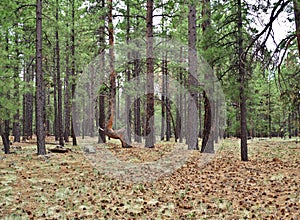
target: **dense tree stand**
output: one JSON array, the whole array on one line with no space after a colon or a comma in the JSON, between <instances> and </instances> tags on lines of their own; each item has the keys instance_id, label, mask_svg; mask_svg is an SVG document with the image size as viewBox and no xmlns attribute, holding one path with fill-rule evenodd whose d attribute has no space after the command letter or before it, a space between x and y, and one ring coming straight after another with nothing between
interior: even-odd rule
<instances>
[{"instance_id":1,"label":"dense tree stand","mask_svg":"<svg viewBox=\"0 0 300 220\"><path fill-rule=\"evenodd\" d=\"M280 138L299 145L300 135L300 0L254 1L214 1L210 0L192 1L159 1L101 0L89 1L29 0L17 1L1 0L0 5L1 24L0 29L0 129L0 150L9 155L0 155L0 160L15 157L11 153L17 152L21 146L36 143L38 155L44 155L51 151L49 144L55 139L55 145L78 145L90 143L103 143L112 139L121 152L132 153L132 149L120 149L134 146L134 151L153 152L140 160L147 161L157 155L157 151L186 147L190 150L202 151L202 156L211 157L223 145L218 140L223 138L240 139L240 159L248 162L248 145L252 146L256 140L275 141ZM141 146L157 150L136 149ZM280 19L282 15L288 19ZM260 15L265 15L261 21ZM59 148L55 151L65 151Z\"/></svg>"}]
</instances>

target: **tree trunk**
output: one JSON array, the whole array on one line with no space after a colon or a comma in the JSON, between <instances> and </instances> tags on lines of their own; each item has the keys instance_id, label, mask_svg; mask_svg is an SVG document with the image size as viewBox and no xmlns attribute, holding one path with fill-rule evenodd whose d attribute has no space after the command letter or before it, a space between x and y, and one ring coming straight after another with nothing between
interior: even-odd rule
<instances>
[{"instance_id":1,"label":"tree trunk","mask_svg":"<svg viewBox=\"0 0 300 220\"><path fill-rule=\"evenodd\" d=\"M86 114L84 113L82 117L81 126L81 138L84 139L85 137L86 132L86 128L88 123L87 124L88 119L85 118ZM83 98L83 99L81 103L82 107L82 110L83 108L84 112L87 112L87 109L85 109L89 107L88 105L86 108L85 97L84 95Z\"/></svg>"},{"instance_id":2,"label":"tree trunk","mask_svg":"<svg viewBox=\"0 0 300 220\"><path fill-rule=\"evenodd\" d=\"M171 111L171 104L169 100L169 104L165 103L165 106L166 114L168 114L169 119L168 119L170 124L169 127L170 130L171 130L171 123L172 121L173 128L173 132L176 133L176 122ZM168 141L170 141L170 137L169 139L165 139ZM171 131L168 131L170 132L171 134Z\"/></svg>"},{"instance_id":3,"label":"tree trunk","mask_svg":"<svg viewBox=\"0 0 300 220\"><path fill-rule=\"evenodd\" d=\"M246 91L245 93L246 81L245 63L246 61L243 46L243 33L242 12L242 5L241 0L238 0L238 46L239 70L240 92L240 115L241 137L241 157L242 161L248 161L248 157L247 136L247 115L246 111L247 109L246 102Z\"/></svg>"},{"instance_id":4,"label":"tree trunk","mask_svg":"<svg viewBox=\"0 0 300 220\"><path fill-rule=\"evenodd\" d=\"M190 93L188 101L188 113L187 142L189 150L199 150L198 141L198 118L197 109L198 93L196 87L198 83L196 78L197 74L197 64L196 41L196 7L194 4L190 3L188 7L189 8L188 21L188 47L189 45L188 54L188 66L189 70L188 77L189 93Z\"/></svg>"},{"instance_id":5,"label":"tree trunk","mask_svg":"<svg viewBox=\"0 0 300 220\"><path fill-rule=\"evenodd\" d=\"M128 142L131 143L131 123L132 119L131 114L131 107L130 109L131 103L131 98L129 94L127 94L126 97L126 113L125 111L126 117L125 116L126 124L126 135L128 139ZM126 42L128 44L129 44L130 36L130 1L128 0L126 2ZM129 82L131 79L131 72L129 62L131 59L131 55L128 51L127 56L127 71L126 69L127 75L127 81Z\"/></svg>"},{"instance_id":6,"label":"tree trunk","mask_svg":"<svg viewBox=\"0 0 300 220\"><path fill-rule=\"evenodd\" d=\"M4 131L2 131L2 126L0 129L1 134L3 143L4 145L4 152L5 154L9 154L10 152L10 143L9 139L10 129L10 119L11 115L9 111L10 110L6 110L6 116L5 114L6 119L4 121ZM9 39L7 34L5 38L6 40L5 52L7 53L7 58L9 61ZM10 89L3 94L0 95L6 96L6 100L10 100L11 96L10 95ZM9 67L10 66L6 65L6 69L9 69Z\"/></svg>"},{"instance_id":7,"label":"tree trunk","mask_svg":"<svg viewBox=\"0 0 300 220\"><path fill-rule=\"evenodd\" d=\"M56 25L57 25L55 33L56 43L56 64L57 70L56 68L57 85L58 99L57 108L58 106L57 113L57 123L58 129L57 127L59 143L60 146L64 146L63 132L62 113L63 112L62 105L62 86L60 70L60 56L59 37L58 25L59 21L59 2L60 1L56 0Z\"/></svg>"},{"instance_id":8,"label":"tree trunk","mask_svg":"<svg viewBox=\"0 0 300 220\"><path fill-rule=\"evenodd\" d=\"M179 110L180 109L176 108L175 124L174 128L175 132L174 137L175 135L175 142L178 142L179 137L181 128L181 119ZM177 106L178 107L179 107L179 97L176 98Z\"/></svg>"},{"instance_id":9,"label":"tree trunk","mask_svg":"<svg viewBox=\"0 0 300 220\"><path fill-rule=\"evenodd\" d=\"M291 108L289 108L288 119L288 136L290 140L292 136L292 119Z\"/></svg>"},{"instance_id":10,"label":"tree trunk","mask_svg":"<svg viewBox=\"0 0 300 220\"><path fill-rule=\"evenodd\" d=\"M131 100L130 95L127 95L126 98L126 113L125 111L126 116L125 121L126 119L126 136L128 139L128 143L131 143L131 123L132 119L131 114L131 107L130 109L131 104ZM127 76L127 80L129 81L131 77L130 78L131 72L129 68L129 67L128 65Z\"/></svg>"},{"instance_id":11,"label":"tree trunk","mask_svg":"<svg viewBox=\"0 0 300 220\"><path fill-rule=\"evenodd\" d=\"M152 0L147 0L147 11L146 22L147 26L146 35L146 42L147 46L146 57L147 55L146 62L147 69L146 86L147 98L146 119L146 124L145 129L146 127L145 147L152 148L154 147L155 142L154 119L154 70L153 47L153 7L154 1Z\"/></svg>"},{"instance_id":12,"label":"tree trunk","mask_svg":"<svg viewBox=\"0 0 300 220\"><path fill-rule=\"evenodd\" d=\"M179 134L179 142L182 143L183 143L183 134L182 130L183 112L183 102L182 104L183 98L183 93L182 89L183 83L183 66L182 68L180 64L179 75L179 81L181 85L180 87L179 102L179 121L177 125L177 131ZM181 46L180 51L180 61L182 64L182 57L183 49Z\"/></svg>"},{"instance_id":13,"label":"tree trunk","mask_svg":"<svg viewBox=\"0 0 300 220\"><path fill-rule=\"evenodd\" d=\"M96 117L95 116L94 105L90 105L88 106L87 107L87 111L88 113L86 121L86 135L87 133L90 137L94 137L94 121ZM87 103L93 103L95 100L92 99L95 97L94 92L95 83L94 80L91 80L88 84L88 90L89 90L87 99L88 99ZM95 67L93 66L91 66L89 73L91 75L91 79L94 79L95 77Z\"/></svg>"},{"instance_id":14,"label":"tree trunk","mask_svg":"<svg viewBox=\"0 0 300 220\"><path fill-rule=\"evenodd\" d=\"M67 38L66 45L66 72L64 81L65 81L64 103L64 140L65 142L69 142L70 131L71 109L71 101L70 103L71 94L69 78L70 74L69 63L69 41Z\"/></svg>"},{"instance_id":15,"label":"tree trunk","mask_svg":"<svg viewBox=\"0 0 300 220\"><path fill-rule=\"evenodd\" d=\"M73 146L77 146L77 141L75 129L76 129L77 132L77 127L75 119L76 109L76 103L74 103L75 97L76 82L75 81L76 76L75 69L75 0L71 0L71 16L72 20L71 34L71 60L72 58L71 65L71 70L72 82L71 86L72 100L73 100L72 105L72 115L71 126L72 138L72 142Z\"/></svg>"},{"instance_id":16,"label":"tree trunk","mask_svg":"<svg viewBox=\"0 0 300 220\"><path fill-rule=\"evenodd\" d=\"M106 14L102 13L99 18L101 22L101 24L99 27L99 46L100 44L99 52L99 56L100 62L99 60L100 66L100 72L104 71L105 59L105 44L106 46L105 37L105 20ZM105 128L105 96L103 93L106 91L100 91L100 93L98 97L99 104L98 109L99 107L99 112L98 123L100 128ZM103 129L99 129L98 132L98 143L105 143L106 141L105 133ZM100 6L103 10L105 7L105 0L101 0L100 5Z\"/></svg>"},{"instance_id":17,"label":"tree trunk","mask_svg":"<svg viewBox=\"0 0 300 220\"><path fill-rule=\"evenodd\" d=\"M100 94L99 97L99 127L104 128L105 126L105 96ZM103 132L100 128L99 130L98 143L106 143L105 132Z\"/></svg>"},{"instance_id":18,"label":"tree trunk","mask_svg":"<svg viewBox=\"0 0 300 220\"><path fill-rule=\"evenodd\" d=\"M216 143L216 145L219 141L221 131L220 127L221 129L222 126L220 118L221 114L220 110L221 112L219 105L220 107L220 101L219 97L215 97L216 99L214 103L214 127L213 131L214 135L214 143Z\"/></svg>"},{"instance_id":19,"label":"tree trunk","mask_svg":"<svg viewBox=\"0 0 300 220\"><path fill-rule=\"evenodd\" d=\"M107 136L114 139L118 139L121 141L122 147L126 148L131 147L126 141L124 133L124 131L114 131L113 128L113 124L115 116L116 108L115 103L116 105L116 74L114 64L115 60L114 47L114 32L112 18L113 20L112 11L112 0L109 0L108 3L108 22L109 42L109 46L110 46L109 50L110 64L109 62L110 72L110 93L109 102L110 112L109 119L104 130L102 127L100 130L104 131Z\"/></svg>"},{"instance_id":20,"label":"tree trunk","mask_svg":"<svg viewBox=\"0 0 300 220\"><path fill-rule=\"evenodd\" d=\"M33 96L32 92L28 92L23 95L23 140L30 139L32 138L33 132L32 126L33 122ZM34 71L35 68L32 63L25 67L24 80L24 82L28 85L29 83L33 81ZM30 65L31 65L31 69L30 66Z\"/></svg>"},{"instance_id":21,"label":"tree trunk","mask_svg":"<svg viewBox=\"0 0 300 220\"><path fill-rule=\"evenodd\" d=\"M46 86L46 88L47 88L45 92L47 93L45 93L46 95L45 97L46 101L46 106L50 106L51 104L51 90L50 86ZM46 136L51 135L50 130L51 132L51 126L50 124L52 123L50 123L52 115L48 114L46 120Z\"/></svg>"},{"instance_id":22,"label":"tree trunk","mask_svg":"<svg viewBox=\"0 0 300 220\"><path fill-rule=\"evenodd\" d=\"M171 103L169 98L168 97L168 83L169 85L168 78L168 74L167 57L167 53L165 56L164 62L165 76L166 76L165 80L166 86L165 85L166 99L166 110L167 108L166 115L166 141L170 141L171 135Z\"/></svg>"},{"instance_id":23,"label":"tree trunk","mask_svg":"<svg viewBox=\"0 0 300 220\"><path fill-rule=\"evenodd\" d=\"M188 113L187 115L188 109L187 98L187 94L185 93L183 97L184 101L184 109L183 113L184 111L183 117L184 115L184 120L183 120L185 123L183 127L184 127L184 135L183 135L186 140L186 145L188 142L187 134L188 132L188 125L189 127L188 120L188 115L187 117ZM186 79L185 80L186 82Z\"/></svg>"},{"instance_id":24,"label":"tree trunk","mask_svg":"<svg viewBox=\"0 0 300 220\"><path fill-rule=\"evenodd\" d=\"M204 107L204 126L203 130L202 141L201 152L210 153L214 153L214 144L213 123L213 111L214 109L212 97L209 99L208 95L212 93L212 89L210 84L207 89L211 91L203 91ZM203 0L202 9L202 15L203 19L202 26L203 35L206 36L209 28L211 24L211 15L210 4L210 0ZM206 73L205 76L205 80L209 82L210 80ZM204 45L204 50L208 49L208 45Z\"/></svg>"},{"instance_id":25,"label":"tree trunk","mask_svg":"<svg viewBox=\"0 0 300 220\"><path fill-rule=\"evenodd\" d=\"M272 124L271 109L271 81L272 80L268 79L268 122L269 138L272 138Z\"/></svg>"},{"instance_id":26,"label":"tree trunk","mask_svg":"<svg viewBox=\"0 0 300 220\"><path fill-rule=\"evenodd\" d=\"M55 141L58 141L58 132L59 134L58 127L58 110L57 93L57 60L56 56L57 56L56 48L54 48L53 53L53 101L54 115L53 130L55 138Z\"/></svg>"},{"instance_id":27,"label":"tree trunk","mask_svg":"<svg viewBox=\"0 0 300 220\"><path fill-rule=\"evenodd\" d=\"M18 48L19 44L18 43L18 34L16 35L16 39L15 41L17 49L16 50L16 57L17 63L15 67L14 80L14 90L15 92L14 96L17 100L17 111L13 118L14 119L13 124L13 130L14 142L20 142L20 112L19 105L20 107L19 92L19 56L20 54Z\"/></svg>"},{"instance_id":28,"label":"tree trunk","mask_svg":"<svg viewBox=\"0 0 300 220\"><path fill-rule=\"evenodd\" d=\"M141 126L141 113L140 115L141 109L141 102L140 97L137 96L134 102L134 140L139 143L143 142L141 137L142 135ZM139 82L140 65L140 61L139 52L137 51L135 51L134 68L134 76L137 82L138 84Z\"/></svg>"},{"instance_id":29,"label":"tree trunk","mask_svg":"<svg viewBox=\"0 0 300 220\"><path fill-rule=\"evenodd\" d=\"M299 107L300 105L299 103L297 107L296 105L295 114L295 137L300 137L300 127L299 123L300 119L300 115L299 112L300 114L299 109L300 111Z\"/></svg>"},{"instance_id":30,"label":"tree trunk","mask_svg":"<svg viewBox=\"0 0 300 220\"><path fill-rule=\"evenodd\" d=\"M166 81L165 64L164 56L163 54L162 61L162 86L161 103L161 141L163 141L165 136L165 125L166 119L165 117L166 113L165 107L166 101Z\"/></svg>"},{"instance_id":31,"label":"tree trunk","mask_svg":"<svg viewBox=\"0 0 300 220\"><path fill-rule=\"evenodd\" d=\"M201 152L209 153L213 153L214 151L213 142L213 138L211 133L212 129L212 110L211 103L205 91L203 91L204 103L204 110L205 108L204 122L203 137L202 141Z\"/></svg>"},{"instance_id":32,"label":"tree trunk","mask_svg":"<svg viewBox=\"0 0 300 220\"><path fill-rule=\"evenodd\" d=\"M45 138L45 93L43 73L42 66L42 0L37 0L36 3L37 7L36 8L36 124L37 146L37 151L38 155L46 155Z\"/></svg>"},{"instance_id":33,"label":"tree trunk","mask_svg":"<svg viewBox=\"0 0 300 220\"><path fill-rule=\"evenodd\" d=\"M203 121L202 116L202 99L200 95L199 98L199 103L198 101L199 108L198 106L199 110L199 133L198 137L201 138L202 138L203 134L202 135L203 130L202 132L203 128L202 127L202 119Z\"/></svg>"},{"instance_id":34,"label":"tree trunk","mask_svg":"<svg viewBox=\"0 0 300 220\"><path fill-rule=\"evenodd\" d=\"M4 152L5 154L9 154L10 152L10 146L9 135L9 131L7 128L7 119L5 122L0 124L0 133L4 147ZM4 126L4 131L3 129ZM8 132L6 131L8 130Z\"/></svg>"},{"instance_id":35,"label":"tree trunk","mask_svg":"<svg viewBox=\"0 0 300 220\"><path fill-rule=\"evenodd\" d=\"M64 87L64 141L68 143L69 141L70 132L71 126L71 101L71 87L72 83L70 83L70 72L69 61L70 55L69 57L70 51L69 38L67 38L66 41L66 55L65 59L66 71L64 80L65 84ZM66 25L67 29L69 29L69 22L67 22ZM69 16L69 11L68 9L67 13Z\"/></svg>"}]
</instances>

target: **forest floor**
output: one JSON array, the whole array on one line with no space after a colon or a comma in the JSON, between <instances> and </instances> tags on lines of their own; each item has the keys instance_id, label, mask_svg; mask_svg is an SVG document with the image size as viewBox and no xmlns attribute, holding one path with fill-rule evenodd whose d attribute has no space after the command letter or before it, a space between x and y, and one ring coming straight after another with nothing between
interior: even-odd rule
<instances>
[{"instance_id":1,"label":"forest floor","mask_svg":"<svg viewBox=\"0 0 300 220\"><path fill-rule=\"evenodd\" d=\"M149 181L139 181L140 174L132 179L126 179L126 172L123 176L116 170L112 175L104 170L101 163L107 159L105 153L98 149L106 148L118 161L119 168L132 164L136 167L149 163L154 163L173 154L173 149L179 146L169 142L159 142L154 149L147 149L140 146L127 149L120 148L118 143L111 140L108 144L96 145L97 153L84 154L80 147L66 146L72 150L67 153L52 153L46 156L37 156L35 143L14 143L12 147L13 154L7 155L0 153L0 219L7 219L229 219L300 219L300 144L295 141L276 139L255 139L249 141L249 162L240 162L239 140L235 139L226 139L221 144L219 150L214 156L202 154L197 151L193 151L185 158L177 151L178 157L172 155L171 160L187 159L178 167L171 167L168 173L153 178L157 173L151 174L151 169L145 170L145 176L149 175ZM56 146L48 144L48 149ZM165 172L159 168L156 172ZM54 142L51 138L46 142ZM96 165L99 160L100 166Z\"/></svg>"}]
</instances>

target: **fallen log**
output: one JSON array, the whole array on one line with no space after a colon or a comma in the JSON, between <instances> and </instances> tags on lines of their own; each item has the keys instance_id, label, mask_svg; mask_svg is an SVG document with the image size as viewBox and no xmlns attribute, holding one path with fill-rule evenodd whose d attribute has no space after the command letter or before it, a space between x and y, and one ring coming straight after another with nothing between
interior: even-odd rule
<instances>
[{"instance_id":1,"label":"fallen log","mask_svg":"<svg viewBox=\"0 0 300 220\"><path fill-rule=\"evenodd\" d=\"M70 151L71 151L71 149L60 146L56 146L55 148L49 149L47 150L53 153L66 153Z\"/></svg>"}]
</instances>

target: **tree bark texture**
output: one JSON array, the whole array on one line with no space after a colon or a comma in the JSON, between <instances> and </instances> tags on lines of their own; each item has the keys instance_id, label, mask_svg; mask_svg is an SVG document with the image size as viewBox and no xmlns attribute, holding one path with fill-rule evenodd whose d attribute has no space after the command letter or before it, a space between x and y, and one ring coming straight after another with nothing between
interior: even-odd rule
<instances>
[{"instance_id":1,"label":"tree bark texture","mask_svg":"<svg viewBox=\"0 0 300 220\"><path fill-rule=\"evenodd\" d=\"M110 81L110 88L109 103L110 113L108 121L104 130L100 128L100 130L104 131L107 136L114 139L119 139L121 142L123 148L126 148L131 147L126 141L125 134L124 136L124 131L114 131L113 128L113 123L115 118L116 106L115 107L116 101L116 74L114 64L115 60L114 47L114 32L112 18L113 20L112 11L112 4L113 4L112 0L109 0L108 3L109 12L108 13L108 22L109 44L110 47L109 50L110 63L109 61L110 73L109 79Z\"/></svg>"},{"instance_id":2,"label":"tree bark texture","mask_svg":"<svg viewBox=\"0 0 300 220\"><path fill-rule=\"evenodd\" d=\"M187 138L188 150L199 150L198 141L198 121L197 106L198 97L197 86L197 79L194 77L197 77L197 65L196 42L196 6L190 3L188 7L189 11L188 18L188 66L189 69L188 78L189 93L190 93L188 101L188 117Z\"/></svg>"},{"instance_id":3,"label":"tree bark texture","mask_svg":"<svg viewBox=\"0 0 300 220\"><path fill-rule=\"evenodd\" d=\"M71 19L72 17L71 24L71 42L71 71L72 81L71 88L72 100L75 100L75 94L76 84L75 77L76 79L75 66L75 0L71 0ZM76 103L73 102L72 105L72 117L71 124L72 142L73 146L77 146L77 141L76 134L75 130L79 130L77 128L76 120L75 122L76 107Z\"/></svg>"},{"instance_id":4,"label":"tree bark texture","mask_svg":"<svg viewBox=\"0 0 300 220\"><path fill-rule=\"evenodd\" d=\"M147 46L146 57L147 55L146 62L147 70L146 83L147 101L146 108L146 127L145 125L146 132L145 143L145 147L152 148L154 147L155 142L154 119L154 70L153 47L153 7L154 1L152 0L147 0L147 6L146 27L147 27L146 32L146 42Z\"/></svg>"},{"instance_id":5,"label":"tree bark texture","mask_svg":"<svg viewBox=\"0 0 300 220\"><path fill-rule=\"evenodd\" d=\"M17 104L18 108L16 113L13 117L14 121L13 122L13 130L14 142L20 142L20 121L20 112L19 105L20 107L19 94L19 84L18 80L19 74L19 62L17 62L17 63L14 69L15 69L14 80L14 91L15 89L14 97L17 98ZM15 41L17 49L16 50L16 60L19 60L19 57L20 53L18 48L19 44L18 40L18 35L17 33Z\"/></svg>"},{"instance_id":6,"label":"tree bark texture","mask_svg":"<svg viewBox=\"0 0 300 220\"><path fill-rule=\"evenodd\" d=\"M242 161L248 161L248 157L247 136L247 114L246 109L247 111L246 100L246 95L245 91L246 83L245 61L245 56L243 46L243 34L242 5L241 0L237 0L238 6L238 49L239 69L240 93L240 112L241 142L241 157Z\"/></svg>"},{"instance_id":7,"label":"tree bark texture","mask_svg":"<svg viewBox=\"0 0 300 220\"><path fill-rule=\"evenodd\" d=\"M69 142L70 131L71 115L71 100L70 102L71 96L70 81L70 77L69 58L69 41L67 38L66 45L66 52L67 50L66 57L66 61L65 59L66 65L66 72L64 82L65 80L65 84L64 89L65 87L64 96L64 140L65 142Z\"/></svg>"},{"instance_id":8,"label":"tree bark texture","mask_svg":"<svg viewBox=\"0 0 300 220\"><path fill-rule=\"evenodd\" d=\"M45 138L45 95L44 80L42 66L42 0L37 0L36 3L36 124L37 146L37 151L38 155L46 155Z\"/></svg>"},{"instance_id":9,"label":"tree bark texture","mask_svg":"<svg viewBox=\"0 0 300 220\"><path fill-rule=\"evenodd\" d=\"M134 104L134 141L135 141L139 143L143 142L141 137L142 135L141 126L141 116L140 112L141 106L141 102L140 97L137 96L135 99ZM138 80L136 80L138 84L139 82L139 78L140 68L140 61L139 52L137 51L135 51L134 68L133 73L134 71L134 77Z\"/></svg>"},{"instance_id":10,"label":"tree bark texture","mask_svg":"<svg viewBox=\"0 0 300 220\"><path fill-rule=\"evenodd\" d=\"M63 127L62 116L63 112L62 105L62 86L60 68L60 55L59 36L58 24L59 20L59 2L60 1L56 0L56 24L57 26L55 31L56 45L56 64L57 90L58 94L57 113L57 123L58 129L57 127L59 143L60 146L64 146L63 131Z\"/></svg>"},{"instance_id":11,"label":"tree bark texture","mask_svg":"<svg viewBox=\"0 0 300 220\"><path fill-rule=\"evenodd\" d=\"M33 131L33 100L34 100L32 92L26 92L23 96L23 140L30 139L32 139ZM25 83L29 84L29 83L33 81L34 71L35 68L33 64L29 64L29 62L25 68L24 79Z\"/></svg>"},{"instance_id":12,"label":"tree bark texture","mask_svg":"<svg viewBox=\"0 0 300 220\"><path fill-rule=\"evenodd\" d=\"M210 153L214 153L214 149L213 126L213 113L214 109L213 100L209 98L208 94L212 94L212 89L210 85L207 89L211 91L203 91L204 109L204 124L203 128L202 141L201 152ZM211 15L210 4L210 0L203 0L202 9L202 15L203 19L202 26L203 35L206 36L209 28L211 24ZM205 72L205 76L204 79L208 81L210 81L209 77ZM205 50L209 49L208 48L205 44L204 49Z\"/></svg>"},{"instance_id":13,"label":"tree bark texture","mask_svg":"<svg viewBox=\"0 0 300 220\"><path fill-rule=\"evenodd\" d=\"M9 130L6 128L10 126L7 126L7 120L3 122L0 122L0 133L2 140L4 148L4 152L5 154L9 154L10 152L10 147L9 134Z\"/></svg>"}]
</instances>

